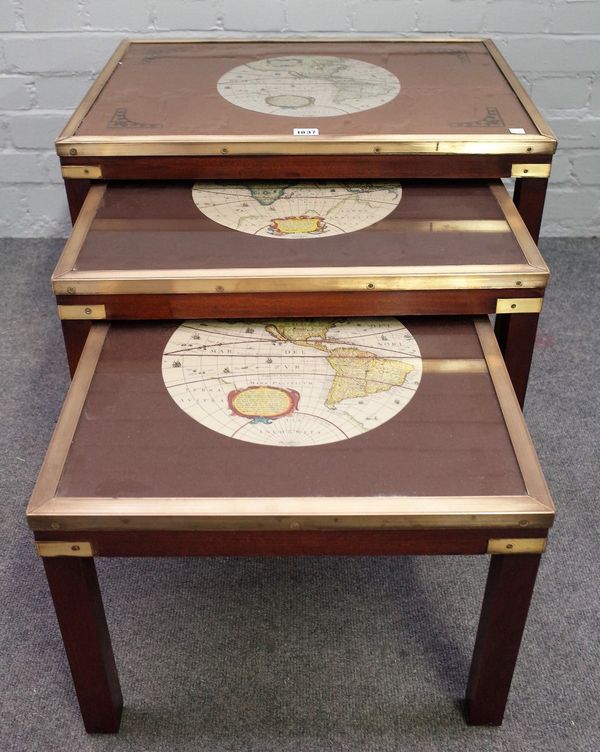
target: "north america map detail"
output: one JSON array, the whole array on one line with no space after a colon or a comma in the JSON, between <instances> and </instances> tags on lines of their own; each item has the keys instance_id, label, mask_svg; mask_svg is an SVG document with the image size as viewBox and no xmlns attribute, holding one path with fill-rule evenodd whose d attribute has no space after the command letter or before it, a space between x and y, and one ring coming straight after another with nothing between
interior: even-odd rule
<instances>
[{"instance_id":1,"label":"north america map detail","mask_svg":"<svg viewBox=\"0 0 600 752\"><path fill-rule=\"evenodd\" d=\"M374 429L397 415L408 403L418 388L423 370L417 343L406 327L396 318L231 322L225 321L186 321L175 330L165 348L162 361L162 374L166 388L177 405L192 418L204 426L228 437L257 444L287 447L327 444L352 438Z\"/></svg>"}]
</instances>

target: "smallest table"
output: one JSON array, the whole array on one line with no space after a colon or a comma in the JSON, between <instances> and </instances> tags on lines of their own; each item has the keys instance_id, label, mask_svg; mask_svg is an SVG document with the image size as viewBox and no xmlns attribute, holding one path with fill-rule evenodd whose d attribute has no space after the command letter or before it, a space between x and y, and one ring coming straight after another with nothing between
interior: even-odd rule
<instances>
[{"instance_id":1,"label":"smallest table","mask_svg":"<svg viewBox=\"0 0 600 752\"><path fill-rule=\"evenodd\" d=\"M554 508L488 319L417 317L398 320L390 317L375 319L280 320L93 323L27 512L44 563L86 728L90 732L118 731L122 700L94 565L94 556L132 556L492 554L492 558L467 691L466 718L472 725L501 723L537 571Z\"/></svg>"}]
</instances>

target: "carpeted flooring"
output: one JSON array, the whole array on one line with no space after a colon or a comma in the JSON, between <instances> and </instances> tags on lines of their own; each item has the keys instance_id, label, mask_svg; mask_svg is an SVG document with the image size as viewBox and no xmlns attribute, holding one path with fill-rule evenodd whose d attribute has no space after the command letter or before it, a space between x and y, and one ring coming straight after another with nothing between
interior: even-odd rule
<instances>
[{"instance_id":1,"label":"carpeted flooring","mask_svg":"<svg viewBox=\"0 0 600 752\"><path fill-rule=\"evenodd\" d=\"M503 727L493 729L465 727L460 711L486 572L485 557L350 559L99 560L98 567L126 704L120 736L90 737L83 730L43 572L24 519L24 510L69 381L49 281L61 241L3 241L0 245L2 280L0 288L2 371L0 457L1 466L0 653L0 751L5 752L125 750L129 752L209 752L356 751L567 752L600 750L600 567L598 487L600 464L600 315L600 240L556 240L541 243L554 275L542 318L525 414L558 508L558 519L543 563Z\"/></svg>"}]
</instances>

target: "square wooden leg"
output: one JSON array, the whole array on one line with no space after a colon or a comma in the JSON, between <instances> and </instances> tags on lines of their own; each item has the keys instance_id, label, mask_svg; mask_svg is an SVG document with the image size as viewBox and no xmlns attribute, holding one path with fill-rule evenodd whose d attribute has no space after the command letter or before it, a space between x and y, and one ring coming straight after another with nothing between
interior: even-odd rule
<instances>
[{"instance_id":1,"label":"square wooden leg","mask_svg":"<svg viewBox=\"0 0 600 752\"><path fill-rule=\"evenodd\" d=\"M116 733L119 728L122 709L122 697L93 558L63 557L50 557L43 560L72 676L85 727L88 733Z\"/></svg>"},{"instance_id":2,"label":"square wooden leg","mask_svg":"<svg viewBox=\"0 0 600 752\"><path fill-rule=\"evenodd\" d=\"M516 314L500 314L496 315L495 332L502 355L520 406L523 408L536 336L539 317L539 313L520 313Z\"/></svg>"},{"instance_id":3,"label":"square wooden leg","mask_svg":"<svg viewBox=\"0 0 600 752\"><path fill-rule=\"evenodd\" d=\"M492 555L466 694L466 720L469 725L501 725L532 595L541 556L537 554Z\"/></svg>"},{"instance_id":4,"label":"square wooden leg","mask_svg":"<svg viewBox=\"0 0 600 752\"><path fill-rule=\"evenodd\" d=\"M548 182L547 178L527 178L518 178L515 182L515 186L513 200L522 218L534 241L537 243L540 231L545 201Z\"/></svg>"},{"instance_id":5,"label":"square wooden leg","mask_svg":"<svg viewBox=\"0 0 600 752\"><path fill-rule=\"evenodd\" d=\"M71 377L73 377L76 369L91 327L91 321L69 320L62 320L61 322L68 364Z\"/></svg>"},{"instance_id":6,"label":"square wooden leg","mask_svg":"<svg viewBox=\"0 0 600 752\"><path fill-rule=\"evenodd\" d=\"M72 225L76 221L92 183L90 180L80 179L65 178L64 182Z\"/></svg>"}]
</instances>

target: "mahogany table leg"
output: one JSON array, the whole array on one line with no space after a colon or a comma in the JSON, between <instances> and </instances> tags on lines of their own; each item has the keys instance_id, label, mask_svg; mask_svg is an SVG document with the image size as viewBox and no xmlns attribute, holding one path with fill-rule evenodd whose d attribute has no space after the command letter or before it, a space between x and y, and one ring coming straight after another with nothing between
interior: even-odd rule
<instances>
[{"instance_id":1,"label":"mahogany table leg","mask_svg":"<svg viewBox=\"0 0 600 752\"><path fill-rule=\"evenodd\" d=\"M541 555L537 554L492 555L466 694L466 720L469 725L501 725L531 599Z\"/></svg>"},{"instance_id":2,"label":"mahogany table leg","mask_svg":"<svg viewBox=\"0 0 600 752\"><path fill-rule=\"evenodd\" d=\"M84 320L62 320L61 323L70 373L72 378L74 374L91 326L91 322Z\"/></svg>"},{"instance_id":3,"label":"mahogany table leg","mask_svg":"<svg viewBox=\"0 0 600 752\"><path fill-rule=\"evenodd\" d=\"M515 182L513 200L523 220L535 242L538 242L548 182L548 178L518 178Z\"/></svg>"},{"instance_id":4,"label":"mahogany table leg","mask_svg":"<svg viewBox=\"0 0 600 752\"><path fill-rule=\"evenodd\" d=\"M77 695L87 733L116 733L119 728L122 709L122 697L93 558L89 557L48 557L43 560Z\"/></svg>"},{"instance_id":5,"label":"mahogany table leg","mask_svg":"<svg viewBox=\"0 0 600 752\"><path fill-rule=\"evenodd\" d=\"M508 372L521 408L523 408L535 342L539 317L539 313L520 313L516 314L500 314L496 315L495 333Z\"/></svg>"},{"instance_id":6,"label":"mahogany table leg","mask_svg":"<svg viewBox=\"0 0 600 752\"><path fill-rule=\"evenodd\" d=\"M64 178L64 182L70 214L72 224L74 224L78 216L92 182L91 181L83 179Z\"/></svg>"},{"instance_id":7,"label":"mahogany table leg","mask_svg":"<svg viewBox=\"0 0 600 752\"><path fill-rule=\"evenodd\" d=\"M495 333L520 404L523 408L536 333L539 314L501 314L496 316ZM514 202L535 242L538 242L548 182L548 178L520 178L515 181Z\"/></svg>"}]
</instances>

